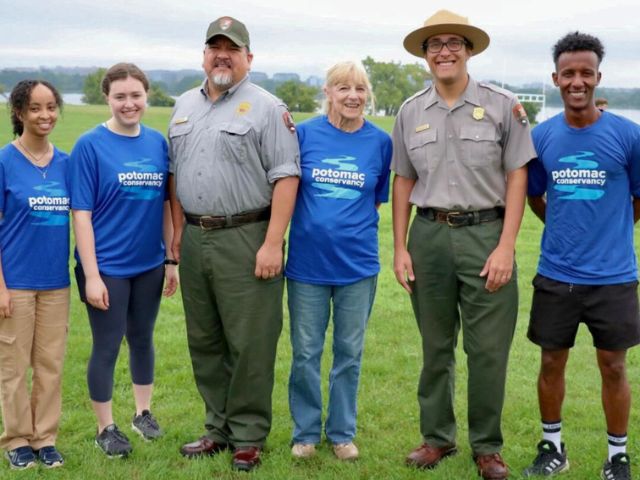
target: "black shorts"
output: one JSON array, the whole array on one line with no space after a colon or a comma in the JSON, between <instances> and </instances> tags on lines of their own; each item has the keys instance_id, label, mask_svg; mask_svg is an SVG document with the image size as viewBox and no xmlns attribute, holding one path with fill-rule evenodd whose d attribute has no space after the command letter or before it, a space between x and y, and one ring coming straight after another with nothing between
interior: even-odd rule
<instances>
[{"instance_id":1,"label":"black shorts","mask_svg":"<svg viewBox=\"0 0 640 480\"><path fill-rule=\"evenodd\" d=\"M623 350L640 343L640 319L637 290L638 282L609 285L578 285L555 281L538 274L533 280L534 291L527 337L545 350L567 349L573 347L580 322L585 323L591 332L594 346L599 349L613 351Z\"/></svg>"}]
</instances>

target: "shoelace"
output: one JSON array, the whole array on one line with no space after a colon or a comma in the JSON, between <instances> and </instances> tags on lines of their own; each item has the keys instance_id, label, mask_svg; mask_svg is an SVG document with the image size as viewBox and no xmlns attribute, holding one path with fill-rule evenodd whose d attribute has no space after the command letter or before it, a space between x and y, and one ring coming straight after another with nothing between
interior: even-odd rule
<instances>
[{"instance_id":1,"label":"shoelace","mask_svg":"<svg viewBox=\"0 0 640 480\"><path fill-rule=\"evenodd\" d=\"M149 414L143 414L142 417L142 421L143 425L148 426L150 426L155 429L159 429L159 425L156 420L151 413L147 413Z\"/></svg>"}]
</instances>

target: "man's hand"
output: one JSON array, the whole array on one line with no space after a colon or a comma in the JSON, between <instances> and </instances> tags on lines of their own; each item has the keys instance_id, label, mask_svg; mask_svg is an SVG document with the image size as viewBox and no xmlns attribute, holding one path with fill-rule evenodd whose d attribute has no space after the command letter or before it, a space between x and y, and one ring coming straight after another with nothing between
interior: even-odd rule
<instances>
[{"instance_id":1,"label":"man's hand","mask_svg":"<svg viewBox=\"0 0 640 480\"><path fill-rule=\"evenodd\" d=\"M495 292L510 281L513 271L514 257L514 253L513 249L498 245L488 257L482 270L479 275L486 278L485 288L491 293Z\"/></svg>"},{"instance_id":2,"label":"man's hand","mask_svg":"<svg viewBox=\"0 0 640 480\"><path fill-rule=\"evenodd\" d=\"M283 257L282 244L272 244L265 242L258 251L256 255L256 261L255 276L258 278L267 279L276 277L282 270Z\"/></svg>"},{"instance_id":3,"label":"man's hand","mask_svg":"<svg viewBox=\"0 0 640 480\"><path fill-rule=\"evenodd\" d=\"M172 253L172 258L179 262L180 260L181 241L182 235L182 231L177 232L177 229L174 229L174 233L172 239L170 247L171 255Z\"/></svg>"},{"instance_id":4,"label":"man's hand","mask_svg":"<svg viewBox=\"0 0 640 480\"><path fill-rule=\"evenodd\" d=\"M412 290L408 283L409 281L413 282L415 278L412 265L412 260L409 253L406 249L396 250L394 254L394 273L398 282L407 292L411 294Z\"/></svg>"}]
</instances>

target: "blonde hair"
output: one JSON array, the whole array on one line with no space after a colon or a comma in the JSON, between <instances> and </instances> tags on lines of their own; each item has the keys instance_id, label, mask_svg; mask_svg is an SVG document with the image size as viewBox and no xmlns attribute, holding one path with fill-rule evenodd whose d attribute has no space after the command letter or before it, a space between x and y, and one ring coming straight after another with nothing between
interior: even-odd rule
<instances>
[{"instance_id":1,"label":"blonde hair","mask_svg":"<svg viewBox=\"0 0 640 480\"><path fill-rule=\"evenodd\" d=\"M367 91L368 103L373 102L373 93L371 84L366 71L360 62L348 61L343 61L335 64L327 70L324 89L330 88L338 84L353 82L360 85L364 85ZM327 115L330 111L331 105L325 96L323 103L323 110Z\"/></svg>"}]
</instances>

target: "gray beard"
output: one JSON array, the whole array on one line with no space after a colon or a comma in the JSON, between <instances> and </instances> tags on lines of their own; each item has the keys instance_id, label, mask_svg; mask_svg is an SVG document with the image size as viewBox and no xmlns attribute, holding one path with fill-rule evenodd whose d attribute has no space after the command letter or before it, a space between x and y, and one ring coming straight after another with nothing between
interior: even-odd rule
<instances>
[{"instance_id":1,"label":"gray beard","mask_svg":"<svg viewBox=\"0 0 640 480\"><path fill-rule=\"evenodd\" d=\"M231 72L227 74L225 73L217 73L210 75L210 80L217 89L225 90L229 88L233 85L233 80Z\"/></svg>"}]
</instances>

